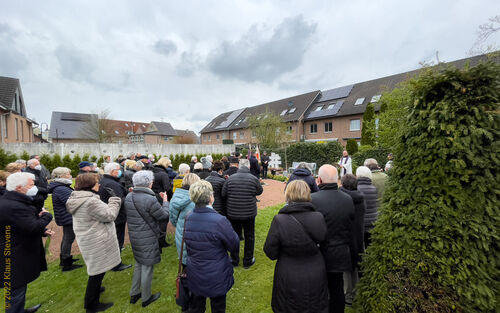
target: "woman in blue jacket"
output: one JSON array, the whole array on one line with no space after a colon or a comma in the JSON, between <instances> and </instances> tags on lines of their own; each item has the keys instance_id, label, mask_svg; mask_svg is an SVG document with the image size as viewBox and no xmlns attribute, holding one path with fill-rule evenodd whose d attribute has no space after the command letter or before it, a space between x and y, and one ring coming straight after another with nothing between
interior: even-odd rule
<instances>
[{"instance_id":1,"label":"woman in blue jacket","mask_svg":"<svg viewBox=\"0 0 500 313\"><path fill-rule=\"evenodd\" d=\"M190 312L205 312L206 298L210 298L212 313L220 313L225 312L226 304L226 295L234 283L233 268L228 252L233 253L239 249L239 239L227 218L217 213L212 207L214 200L212 185L206 181L202 180L191 185L189 192L190 198L195 204L194 211L185 218L185 243L189 257L187 264L187 280L189 289L192 293L192 298L189 307Z\"/></svg>"},{"instance_id":2,"label":"woman in blue jacket","mask_svg":"<svg viewBox=\"0 0 500 313\"><path fill-rule=\"evenodd\" d=\"M201 179L195 174L190 173L186 175L183 179L181 188L177 188L170 202L170 206L169 210L170 216L170 221L176 229L175 236L175 240L178 254L178 258L180 256L181 246L184 227L185 219L186 215L194 210L195 204L190 200L189 193L190 186ZM186 251L186 247L184 247L182 263L184 267L187 265L187 259L188 255Z\"/></svg>"}]
</instances>

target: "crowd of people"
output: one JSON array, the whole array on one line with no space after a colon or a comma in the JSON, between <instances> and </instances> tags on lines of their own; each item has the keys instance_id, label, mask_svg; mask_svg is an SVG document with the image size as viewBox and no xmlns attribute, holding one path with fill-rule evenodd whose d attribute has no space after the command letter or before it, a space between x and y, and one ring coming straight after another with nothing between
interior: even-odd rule
<instances>
[{"instance_id":1,"label":"crowd of people","mask_svg":"<svg viewBox=\"0 0 500 313\"><path fill-rule=\"evenodd\" d=\"M130 291L130 303L134 304L141 300L143 308L160 298L161 292L152 293L153 265L160 263L163 248L168 247L166 232L169 221L175 228L175 243L182 273L186 273L190 300L181 307L183 312L205 312L206 299L210 298L212 312L225 312L227 293L234 283L233 268L240 265L240 241L244 242L243 268L247 269L255 264L255 219L257 215L257 198L263 191L260 175L267 176L269 158L265 152L259 161L251 151L246 158L236 152L215 161L210 154L199 159L194 155L190 164L180 164L176 173L167 157L156 160L153 155L146 156L136 153L118 157L113 163L108 155L101 167L89 161L81 161L74 186L70 168L57 167L51 173L41 164L38 156L8 164L5 171L0 171L0 225L9 230L0 234L0 250L12 249L8 267L4 259L0 266L2 273L12 268L10 298L6 312L35 312L41 307L24 308L27 285L47 269L42 237L54 234L47 226L53 217L44 207L45 200L51 193L55 221L63 230L60 252L61 272L77 270L83 266L71 253L72 244L76 241L87 269L88 279L83 306L87 312L101 312L111 307L114 303L102 303L99 296L106 288L101 284L107 271L125 271L133 266L121 261L126 225L135 262ZM272 260L277 260L274 278L272 304L273 312L343 312L346 303L351 304L360 275L359 266L364 249L370 244L370 233L376 219L387 176L374 159L369 159L352 174L350 155L345 152L338 164L321 166L315 178L307 163L299 163L285 187L286 204L273 219L264 247L265 254Z\"/></svg>"}]
</instances>

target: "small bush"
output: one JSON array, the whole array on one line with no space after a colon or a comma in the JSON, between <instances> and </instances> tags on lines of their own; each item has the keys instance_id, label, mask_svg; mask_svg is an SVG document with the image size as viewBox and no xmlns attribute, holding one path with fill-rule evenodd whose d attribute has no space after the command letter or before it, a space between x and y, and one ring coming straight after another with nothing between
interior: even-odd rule
<instances>
[{"instance_id":1,"label":"small bush","mask_svg":"<svg viewBox=\"0 0 500 313\"><path fill-rule=\"evenodd\" d=\"M358 145L356 141L357 140L350 138L352 139L348 139L346 145L346 149L349 155L352 156L356 153L358 152Z\"/></svg>"}]
</instances>

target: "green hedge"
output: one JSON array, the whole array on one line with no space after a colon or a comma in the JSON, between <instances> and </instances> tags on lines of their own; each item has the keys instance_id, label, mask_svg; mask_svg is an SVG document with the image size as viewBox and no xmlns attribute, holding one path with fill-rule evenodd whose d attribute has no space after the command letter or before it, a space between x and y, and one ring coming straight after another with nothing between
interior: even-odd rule
<instances>
[{"instance_id":1,"label":"green hedge","mask_svg":"<svg viewBox=\"0 0 500 313\"><path fill-rule=\"evenodd\" d=\"M370 147L362 146L362 149L352 156L353 164L353 174L356 168L363 165L365 160L369 158L373 158L377 160L379 167L383 168L388 160L387 155L391 152L388 149L376 147Z\"/></svg>"}]
</instances>

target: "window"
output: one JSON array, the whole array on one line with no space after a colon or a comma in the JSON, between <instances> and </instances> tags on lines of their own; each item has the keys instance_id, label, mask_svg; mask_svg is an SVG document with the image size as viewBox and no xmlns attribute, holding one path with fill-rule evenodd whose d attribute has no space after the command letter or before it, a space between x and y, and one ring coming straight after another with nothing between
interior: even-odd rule
<instances>
[{"instance_id":1,"label":"window","mask_svg":"<svg viewBox=\"0 0 500 313\"><path fill-rule=\"evenodd\" d=\"M237 139L237 132L233 132L233 139Z\"/></svg>"},{"instance_id":2,"label":"window","mask_svg":"<svg viewBox=\"0 0 500 313\"><path fill-rule=\"evenodd\" d=\"M327 108L329 110L334 108L335 104L336 103L330 103Z\"/></svg>"},{"instance_id":3,"label":"window","mask_svg":"<svg viewBox=\"0 0 500 313\"><path fill-rule=\"evenodd\" d=\"M292 126L287 126L287 133L291 133L293 128Z\"/></svg>"},{"instance_id":4,"label":"window","mask_svg":"<svg viewBox=\"0 0 500 313\"><path fill-rule=\"evenodd\" d=\"M220 135L218 133L216 136L217 141L218 140L220 139Z\"/></svg>"},{"instance_id":5,"label":"window","mask_svg":"<svg viewBox=\"0 0 500 313\"><path fill-rule=\"evenodd\" d=\"M19 119L15 118L15 130L16 140L19 140L19 135L18 124L18 120Z\"/></svg>"},{"instance_id":6,"label":"window","mask_svg":"<svg viewBox=\"0 0 500 313\"><path fill-rule=\"evenodd\" d=\"M282 111L280 115L281 116L283 116L287 113L288 109L286 109Z\"/></svg>"},{"instance_id":7,"label":"window","mask_svg":"<svg viewBox=\"0 0 500 313\"><path fill-rule=\"evenodd\" d=\"M324 132L327 133L332 132L332 122L325 122L324 127Z\"/></svg>"},{"instance_id":8,"label":"window","mask_svg":"<svg viewBox=\"0 0 500 313\"><path fill-rule=\"evenodd\" d=\"M226 134L224 133L223 132L222 137L223 140L226 139Z\"/></svg>"},{"instance_id":9,"label":"window","mask_svg":"<svg viewBox=\"0 0 500 313\"><path fill-rule=\"evenodd\" d=\"M375 120L375 124L377 131L379 128L379 118L376 118Z\"/></svg>"},{"instance_id":10,"label":"window","mask_svg":"<svg viewBox=\"0 0 500 313\"><path fill-rule=\"evenodd\" d=\"M256 136L256 131L254 130L252 130L252 138L255 138Z\"/></svg>"},{"instance_id":11,"label":"window","mask_svg":"<svg viewBox=\"0 0 500 313\"><path fill-rule=\"evenodd\" d=\"M360 129L360 119L353 119L355 120L350 120L350 131L359 131Z\"/></svg>"},{"instance_id":12,"label":"window","mask_svg":"<svg viewBox=\"0 0 500 313\"><path fill-rule=\"evenodd\" d=\"M244 133L242 130L240 133L240 139L243 139L244 137Z\"/></svg>"},{"instance_id":13,"label":"window","mask_svg":"<svg viewBox=\"0 0 500 313\"><path fill-rule=\"evenodd\" d=\"M0 115L0 116L2 123L2 133L4 138L7 138L8 136L8 120L6 116L4 115Z\"/></svg>"},{"instance_id":14,"label":"window","mask_svg":"<svg viewBox=\"0 0 500 313\"><path fill-rule=\"evenodd\" d=\"M370 102L373 103L375 103L379 101L381 97L381 95L377 95L373 96Z\"/></svg>"},{"instance_id":15,"label":"window","mask_svg":"<svg viewBox=\"0 0 500 313\"><path fill-rule=\"evenodd\" d=\"M119 132L116 130L113 132L117 135L119 135Z\"/></svg>"},{"instance_id":16,"label":"window","mask_svg":"<svg viewBox=\"0 0 500 313\"><path fill-rule=\"evenodd\" d=\"M317 133L317 124L311 124L310 127L310 132L311 134L316 133Z\"/></svg>"},{"instance_id":17,"label":"window","mask_svg":"<svg viewBox=\"0 0 500 313\"><path fill-rule=\"evenodd\" d=\"M355 103L354 105L359 105L363 104L363 103L365 99L366 98L358 98Z\"/></svg>"},{"instance_id":18,"label":"window","mask_svg":"<svg viewBox=\"0 0 500 313\"><path fill-rule=\"evenodd\" d=\"M318 106L315 110L315 111L319 111L323 109L323 105Z\"/></svg>"},{"instance_id":19,"label":"window","mask_svg":"<svg viewBox=\"0 0 500 313\"><path fill-rule=\"evenodd\" d=\"M295 112L296 110L296 108L294 107L292 108L288 111L288 114L291 114Z\"/></svg>"},{"instance_id":20,"label":"window","mask_svg":"<svg viewBox=\"0 0 500 313\"><path fill-rule=\"evenodd\" d=\"M208 141L212 140L211 139L211 135L208 135Z\"/></svg>"},{"instance_id":21,"label":"window","mask_svg":"<svg viewBox=\"0 0 500 313\"><path fill-rule=\"evenodd\" d=\"M165 136L163 137L164 141L169 141L169 137L167 136Z\"/></svg>"}]
</instances>

